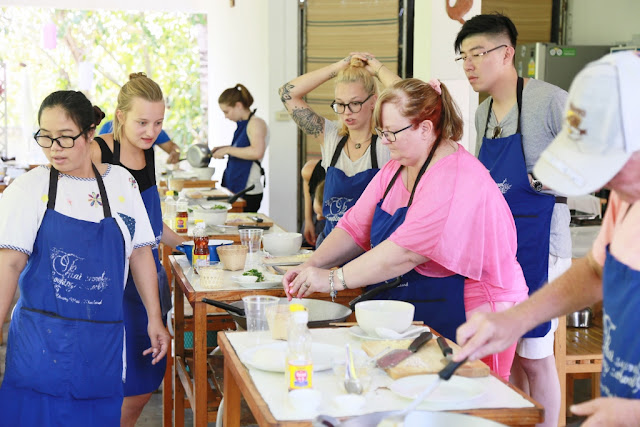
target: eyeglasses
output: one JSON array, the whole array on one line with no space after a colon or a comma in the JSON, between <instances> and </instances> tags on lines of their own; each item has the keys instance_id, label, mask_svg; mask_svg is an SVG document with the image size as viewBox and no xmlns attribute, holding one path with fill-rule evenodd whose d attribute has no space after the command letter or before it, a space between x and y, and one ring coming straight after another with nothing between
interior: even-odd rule
<instances>
[{"instance_id":1,"label":"eyeglasses","mask_svg":"<svg viewBox=\"0 0 640 427\"><path fill-rule=\"evenodd\" d=\"M332 109L338 114L343 114L347 106L352 113L357 113L361 111L362 105L370 99L374 95L372 92L365 100L361 101L353 101L346 104L336 102L335 100L330 104Z\"/></svg>"},{"instance_id":2,"label":"eyeglasses","mask_svg":"<svg viewBox=\"0 0 640 427\"><path fill-rule=\"evenodd\" d=\"M44 135L39 135L40 131L39 129L34 136L34 138L39 146L43 148L49 148L53 146L54 141L58 143L61 148L71 148L75 145L75 140L84 134L84 133L91 128L87 128L80 132L77 136L73 137L69 136L61 136L54 138Z\"/></svg>"},{"instance_id":3,"label":"eyeglasses","mask_svg":"<svg viewBox=\"0 0 640 427\"><path fill-rule=\"evenodd\" d=\"M412 124L411 124L406 127L397 131L384 131L378 128L375 128L375 131L379 138L384 138L388 141L391 142L395 142L396 140L396 135L401 132L413 126Z\"/></svg>"},{"instance_id":4,"label":"eyeglasses","mask_svg":"<svg viewBox=\"0 0 640 427\"><path fill-rule=\"evenodd\" d=\"M468 55L462 55L456 58L455 59L456 62L463 65L466 63L467 59L470 59L472 63L476 64L480 61L483 56L491 52L503 47L507 47L508 46L503 44L503 45L498 46L480 53L476 53Z\"/></svg>"}]
</instances>

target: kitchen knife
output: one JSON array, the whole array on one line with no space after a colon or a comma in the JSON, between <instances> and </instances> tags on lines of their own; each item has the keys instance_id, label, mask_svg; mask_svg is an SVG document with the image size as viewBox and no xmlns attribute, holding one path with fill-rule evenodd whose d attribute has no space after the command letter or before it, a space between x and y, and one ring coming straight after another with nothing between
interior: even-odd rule
<instances>
[{"instance_id":1,"label":"kitchen knife","mask_svg":"<svg viewBox=\"0 0 640 427\"><path fill-rule=\"evenodd\" d=\"M437 342L447 362L451 362L453 355L453 350L449 345L445 337L440 336L437 338Z\"/></svg>"},{"instance_id":2,"label":"kitchen knife","mask_svg":"<svg viewBox=\"0 0 640 427\"><path fill-rule=\"evenodd\" d=\"M376 360L376 366L382 369L386 369L395 366L419 350L420 347L432 339L433 335L430 331L427 331L422 333L410 343L408 349L396 349Z\"/></svg>"}]
</instances>

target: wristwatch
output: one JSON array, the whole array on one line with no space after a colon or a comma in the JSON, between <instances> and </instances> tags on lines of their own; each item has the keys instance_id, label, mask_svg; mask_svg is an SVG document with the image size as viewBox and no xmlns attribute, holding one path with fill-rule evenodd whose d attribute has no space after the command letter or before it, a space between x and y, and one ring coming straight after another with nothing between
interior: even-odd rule
<instances>
[{"instance_id":1,"label":"wristwatch","mask_svg":"<svg viewBox=\"0 0 640 427\"><path fill-rule=\"evenodd\" d=\"M531 181L531 185L534 190L538 192L541 192L543 188L543 186L542 182L536 179L534 179Z\"/></svg>"}]
</instances>

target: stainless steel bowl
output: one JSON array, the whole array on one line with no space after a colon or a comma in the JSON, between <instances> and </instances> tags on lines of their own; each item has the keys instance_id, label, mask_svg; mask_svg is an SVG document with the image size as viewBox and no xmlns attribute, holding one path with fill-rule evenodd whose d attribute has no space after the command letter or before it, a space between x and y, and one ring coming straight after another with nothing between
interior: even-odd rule
<instances>
[{"instance_id":1,"label":"stainless steel bowl","mask_svg":"<svg viewBox=\"0 0 640 427\"><path fill-rule=\"evenodd\" d=\"M593 314L591 308L587 308L571 313L566 316L567 327L587 328L591 326Z\"/></svg>"}]
</instances>

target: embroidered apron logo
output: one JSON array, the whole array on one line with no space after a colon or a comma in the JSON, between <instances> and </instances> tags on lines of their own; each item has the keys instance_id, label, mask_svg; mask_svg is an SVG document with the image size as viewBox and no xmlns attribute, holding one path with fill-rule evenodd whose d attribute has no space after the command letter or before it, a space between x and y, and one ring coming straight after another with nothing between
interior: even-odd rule
<instances>
[{"instance_id":1,"label":"embroidered apron logo","mask_svg":"<svg viewBox=\"0 0 640 427\"><path fill-rule=\"evenodd\" d=\"M340 219L350 207L352 202L353 198L341 197L333 197L326 201L325 200L325 204L329 209L329 214L325 216L327 220L332 222L337 223Z\"/></svg>"},{"instance_id":2,"label":"embroidered apron logo","mask_svg":"<svg viewBox=\"0 0 640 427\"><path fill-rule=\"evenodd\" d=\"M104 270L100 276L94 276L86 275L81 269L84 259L81 257L72 253L68 253L58 248L52 248L50 256L52 267L52 279L57 299L78 304L102 304L102 293L109 287L109 281Z\"/></svg>"},{"instance_id":3,"label":"embroidered apron logo","mask_svg":"<svg viewBox=\"0 0 640 427\"><path fill-rule=\"evenodd\" d=\"M503 195L507 193L512 186L507 182L507 178L505 178L502 183L496 184Z\"/></svg>"}]
</instances>

